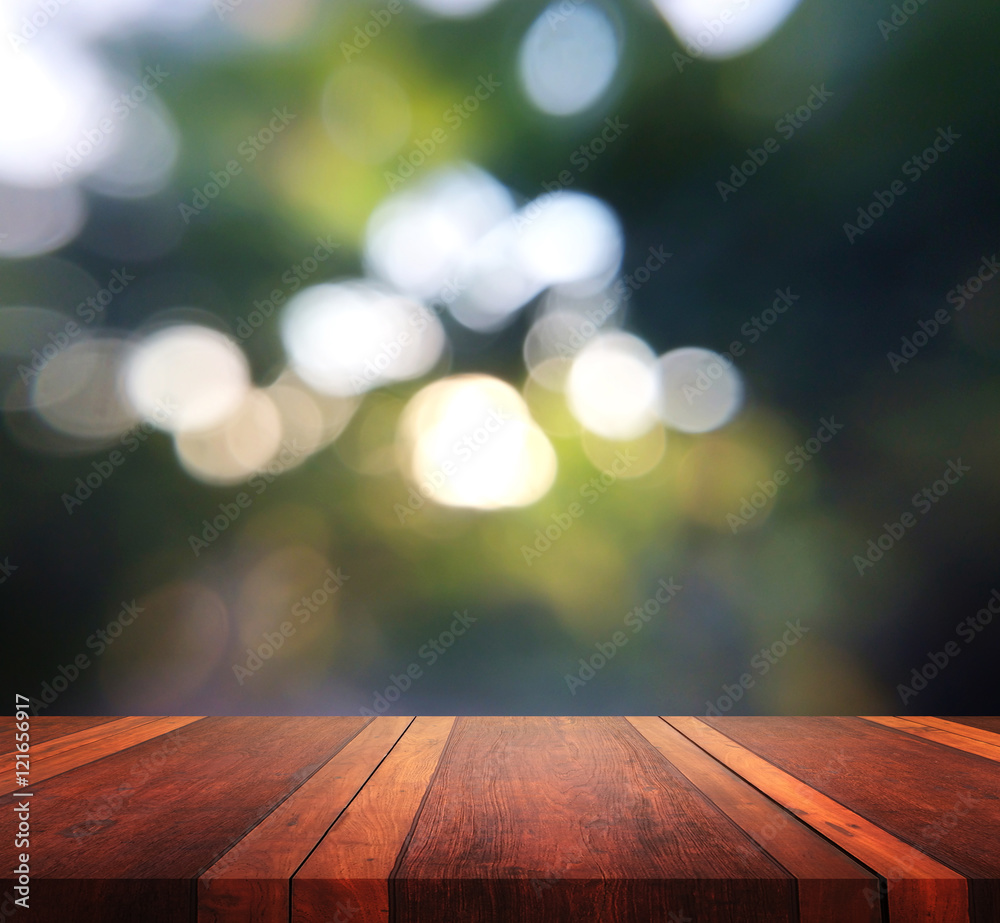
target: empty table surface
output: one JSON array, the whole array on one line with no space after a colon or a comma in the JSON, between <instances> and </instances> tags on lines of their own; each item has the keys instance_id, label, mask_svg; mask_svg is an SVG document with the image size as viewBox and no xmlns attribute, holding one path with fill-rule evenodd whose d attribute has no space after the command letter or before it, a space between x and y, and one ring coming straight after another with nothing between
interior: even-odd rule
<instances>
[{"instance_id":1,"label":"empty table surface","mask_svg":"<svg viewBox=\"0 0 1000 923\"><path fill-rule=\"evenodd\" d=\"M997 923L1000 919L1000 720L992 718L409 717L295 717L33 718L28 784L19 788L12 772L2 778L5 798L28 807L29 911L14 906L16 880L6 878L0 917L27 921L337 923L469 921L775 923ZM10 836L4 838L4 868L13 870L21 860ZM14 764L13 727L6 721L0 747Z\"/></svg>"}]
</instances>

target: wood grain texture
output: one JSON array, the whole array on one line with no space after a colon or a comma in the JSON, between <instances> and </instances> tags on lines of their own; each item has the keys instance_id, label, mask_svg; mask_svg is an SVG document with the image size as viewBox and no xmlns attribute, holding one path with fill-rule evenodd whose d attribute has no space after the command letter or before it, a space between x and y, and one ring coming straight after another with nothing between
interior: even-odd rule
<instances>
[{"instance_id":1,"label":"wood grain texture","mask_svg":"<svg viewBox=\"0 0 1000 923\"><path fill-rule=\"evenodd\" d=\"M201 876L197 895L198 923L241 923L250 919L257 923L288 923L290 911L290 879L397 742L413 717L382 717L373 721Z\"/></svg>"},{"instance_id":2,"label":"wood grain texture","mask_svg":"<svg viewBox=\"0 0 1000 923\"><path fill-rule=\"evenodd\" d=\"M30 744L33 751L40 745L57 738L103 724L108 724L121 719L114 717L82 717L62 716L46 717L30 717ZM6 774L7 757L15 752L15 720L13 716L0 716L0 759L5 767Z\"/></svg>"},{"instance_id":3,"label":"wood grain texture","mask_svg":"<svg viewBox=\"0 0 1000 923\"><path fill-rule=\"evenodd\" d=\"M31 752L32 758L38 760L105 739L120 732L143 726L159 719L152 717L141 716L117 718L103 724L82 728L41 741L32 733Z\"/></svg>"},{"instance_id":4,"label":"wood grain texture","mask_svg":"<svg viewBox=\"0 0 1000 923\"><path fill-rule=\"evenodd\" d=\"M40 923L136 923L173 923L194 919L195 879L314 773L369 721L360 718L207 718L33 785L32 838L33 875L31 920Z\"/></svg>"},{"instance_id":5,"label":"wood grain texture","mask_svg":"<svg viewBox=\"0 0 1000 923\"><path fill-rule=\"evenodd\" d=\"M1000 735L1000 716L968 716L960 717L938 716L938 720L946 720L950 722L964 725L972 728L976 728L996 734Z\"/></svg>"},{"instance_id":6,"label":"wood grain texture","mask_svg":"<svg viewBox=\"0 0 1000 923\"><path fill-rule=\"evenodd\" d=\"M846 919L858 923L879 923L881 916L878 902L871 902L866 895L878 888L878 879L783 808L728 769L658 717L628 717L628 721L723 812L777 862L797 879L799 923L842 923Z\"/></svg>"},{"instance_id":7,"label":"wood grain texture","mask_svg":"<svg viewBox=\"0 0 1000 923\"><path fill-rule=\"evenodd\" d=\"M728 732L736 729L730 719L666 718L668 722L717 759L886 880L884 890L891 918L922 923L969 923L968 884L962 875L929 857L858 813L824 793L826 780L858 775L851 771L851 756L842 752L845 740L827 735L817 756L815 770L810 774L818 781L816 790L798 778L779 760L777 765L730 736ZM832 773L829 769L833 755L846 767L842 773ZM721 719L727 734L715 728ZM740 722L757 722L762 719L739 718ZM772 732L782 739L781 731L776 729ZM795 722L810 720L795 718Z\"/></svg>"},{"instance_id":8,"label":"wood grain texture","mask_svg":"<svg viewBox=\"0 0 1000 923\"><path fill-rule=\"evenodd\" d=\"M385 923L391 919L389 882L394 867L423 801L455 721L453 717L418 717L413 722L358 795L346 809L292 879L292 919L298 923L327 923L337 917L350 919L351 923Z\"/></svg>"},{"instance_id":9,"label":"wood grain texture","mask_svg":"<svg viewBox=\"0 0 1000 923\"><path fill-rule=\"evenodd\" d=\"M477 923L530 920L573 923L668 921L690 916L702 923L777 923L795 920L794 882L623 718L483 718L458 718L439 770L392 880L397 923L432 920L446 906L451 919Z\"/></svg>"},{"instance_id":10,"label":"wood grain texture","mask_svg":"<svg viewBox=\"0 0 1000 923\"><path fill-rule=\"evenodd\" d=\"M81 742L76 735L54 739L31 749L30 778L32 786L66 772L171 732L179 728L199 721L202 717L168 717L164 718L127 718L96 728L78 732L85 739ZM0 786L0 795L16 791L13 779L8 776ZM100 734L103 726L109 729L105 735Z\"/></svg>"},{"instance_id":11,"label":"wood grain texture","mask_svg":"<svg viewBox=\"0 0 1000 923\"><path fill-rule=\"evenodd\" d=\"M86 729L119 721L121 717L111 716L37 716L30 719L31 723L31 741L33 746ZM10 749L6 745L9 739L5 736L1 750L6 752Z\"/></svg>"},{"instance_id":12,"label":"wood grain texture","mask_svg":"<svg viewBox=\"0 0 1000 923\"><path fill-rule=\"evenodd\" d=\"M154 718L68 719L32 718L31 824L32 908L24 920L93 923L415 923L507 921L661 923L1000 923L1000 735L983 725L933 717L781 718ZM14 868L10 839L0 843L0 867ZM0 879L0 896L14 884Z\"/></svg>"},{"instance_id":13,"label":"wood grain texture","mask_svg":"<svg viewBox=\"0 0 1000 923\"><path fill-rule=\"evenodd\" d=\"M985 726L992 720L990 719L945 719L928 716L921 716L909 718L926 726L934 727L977 740L995 745L1000 745L1000 719L994 719L996 730L992 730ZM968 720L975 720L982 723L984 727L967 724Z\"/></svg>"},{"instance_id":14,"label":"wood grain texture","mask_svg":"<svg viewBox=\"0 0 1000 923\"><path fill-rule=\"evenodd\" d=\"M890 716L862 716L863 720L900 731L922 739L929 740L989 759L1000 763L1000 738L997 738L997 743L988 743L928 724L923 723L921 719Z\"/></svg>"},{"instance_id":15,"label":"wood grain texture","mask_svg":"<svg viewBox=\"0 0 1000 923\"><path fill-rule=\"evenodd\" d=\"M972 917L977 923L996 923L1000 918L1000 820L1000 771L992 760L883 728L857 718L748 718L733 726L732 719L718 718L705 720L832 798L969 879ZM817 766L832 746L843 751L853 770L836 777L818 778Z\"/></svg>"}]
</instances>

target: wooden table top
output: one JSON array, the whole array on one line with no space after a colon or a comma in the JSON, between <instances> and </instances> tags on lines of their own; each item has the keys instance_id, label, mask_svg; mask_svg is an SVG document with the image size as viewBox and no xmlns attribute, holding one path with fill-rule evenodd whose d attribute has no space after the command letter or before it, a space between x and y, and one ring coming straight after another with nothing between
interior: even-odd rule
<instances>
[{"instance_id":1,"label":"wooden table top","mask_svg":"<svg viewBox=\"0 0 1000 923\"><path fill-rule=\"evenodd\" d=\"M1000 718L382 717L250 717L94 718L32 718L29 785L18 788L11 770L0 781L8 800L30 806L30 910L12 904L16 883L5 870L0 920L198 923L397 923L502 921L680 923L995 923L1000 922ZM0 748L14 765L13 719L3 719ZM14 869L20 859L8 834L3 835L3 869Z\"/></svg>"}]
</instances>

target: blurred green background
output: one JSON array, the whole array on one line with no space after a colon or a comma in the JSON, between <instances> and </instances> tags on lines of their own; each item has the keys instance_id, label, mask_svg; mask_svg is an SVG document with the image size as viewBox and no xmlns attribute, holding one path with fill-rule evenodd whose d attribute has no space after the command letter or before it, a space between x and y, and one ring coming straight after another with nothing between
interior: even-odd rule
<instances>
[{"instance_id":1,"label":"blurred green background","mask_svg":"<svg viewBox=\"0 0 1000 923\"><path fill-rule=\"evenodd\" d=\"M42 713L705 713L985 713L997 711L995 668L1000 482L1000 285L990 269L999 245L997 6L971 0L917 4L682 0L562 3L334 2L70 2L13 4L0 25L0 386L5 394L0 453L0 604L6 614L5 673ZM485 407L507 407L518 430L456 452L468 403L473 434L486 424ZM733 354L734 364L689 366L681 382L668 359L687 346ZM413 362L357 379L407 329ZM178 393L185 426L150 409L166 393ZM951 640L961 652L943 667L919 672ZM808 446L830 418L843 430ZM418 491L438 466L447 485ZM592 311L607 314L601 332L583 325ZM576 322L577 345L552 346ZM461 279L452 304L444 279Z\"/></svg>"}]
</instances>

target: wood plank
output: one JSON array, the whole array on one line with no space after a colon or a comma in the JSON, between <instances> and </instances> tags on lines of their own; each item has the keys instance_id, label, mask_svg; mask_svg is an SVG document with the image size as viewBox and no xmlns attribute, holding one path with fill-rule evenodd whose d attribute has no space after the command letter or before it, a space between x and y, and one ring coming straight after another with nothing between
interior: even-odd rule
<instances>
[{"instance_id":1,"label":"wood plank","mask_svg":"<svg viewBox=\"0 0 1000 923\"><path fill-rule=\"evenodd\" d=\"M941 720L946 720L950 722L960 724L971 728L975 728L996 734L1000 734L1000 716L965 716L961 717L943 716L936 716Z\"/></svg>"},{"instance_id":2,"label":"wood plank","mask_svg":"<svg viewBox=\"0 0 1000 923\"><path fill-rule=\"evenodd\" d=\"M297 923L326 923L335 918L350 919L351 923L384 923L391 919L389 881L395 864L421 806L455 722L454 717L417 717L396 745L292 879L292 919ZM461 919L449 913L447 919ZM434 918L441 919L439 907Z\"/></svg>"},{"instance_id":3,"label":"wood plank","mask_svg":"<svg viewBox=\"0 0 1000 923\"><path fill-rule=\"evenodd\" d=\"M49 738L38 744L34 723L37 718L32 721L29 757L29 775L32 782L39 782L52 776L45 774L44 761L64 750L68 751L87 744L91 744L119 730L126 730L141 726L157 719L137 716L136 718L114 718L102 724ZM6 765L0 781L0 794L16 791L18 786L12 760L10 766L12 771L8 773ZM3 754L0 758L6 760L12 756L13 750L11 754Z\"/></svg>"},{"instance_id":4,"label":"wood plank","mask_svg":"<svg viewBox=\"0 0 1000 923\"><path fill-rule=\"evenodd\" d=\"M448 909L447 918L472 923L499 921L543 920L547 923L595 923L610 920L633 923L695 917L701 923L777 923L795 920L795 882L623 718L484 718L458 719L438 771L393 878L395 921L403 923L440 919L442 907Z\"/></svg>"},{"instance_id":5,"label":"wood plank","mask_svg":"<svg viewBox=\"0 0 1000 923\"><path fill-rule=\"evenodd\" d=\"M910 719L928 726L935 727L978 740L995 745L1000 745L1000 718L984 718L948 719L929 716L915 716Z\"/></svg>"},{"instance_id":6,"label":"wood plank","mask_svg":"<svg viewBox=\"0 0 1000 923\"><path fill-rule=\"evenodd\" d=\"M1000 763L1000 737L997 744L987 743L930 725L924 724L921 720L902 717L886 716L862 716L863 720L900 731L922 739L934 741L939 744L972 753Z\"/></svg>"},{"instance_id":7,"label":"wood plank","mask_svg":"<svg viewBox=\"0 0 1000 923\"><path fill-rule=\"evenodd\" d=\"M38 743L33 733L31 755L33 760L41 760L47 757L74 749L79 746L87 745L122 731L138 727L160 719L150 716L139 716L118 718L102 724L85 728Z\"/></svg>"},{"instance_id":8,"label":"wood plank","mask_svg":"<svg viewBox=\"0 0 1000 923\"><path fill-rule=\"evenodd\" d=\"M198 716L183 717L122 719L127 722L123 728L109 731L105 737L100 734L103 727L115 727L111 724L80 733L97 735L87 743L64 750L59 749L62 742L58 739L42 745L41 750L47 746L55 749L37 758L33 750L30 765L29 777L32 786L65 772L82 766L201 720ZM13 782L13 777L8 777L0 786L0 796L17 790Z\"/></svg>"},{"instance_id":9,"label":"wood plank","mask_svg":"<svg viewBox=\"0 0 1000 923\"><path fill-rule=\"evenodd\" d=\"M31 717L31 741L33 746L42 743L86 729L120 720L120 716L44 716Z\"/></svg>"},{"instance_id":10,"label":"wood plank","mask_svg":"<svg viewBox=\"0 0 1000 923\"><path fill-rule=\"evenodd\" d=\"M290 916L290 885L292 876L399 740L413 717L377 717L201 876L197 895L198 923L241 923L250 919L257 923L288 923Z\"/></svg>"},{"instance_id":11,"label":"wood plank","mask_svg":"<svg viewBox=\"0 0 1000 923\"><path fill-rule=\"evenodd\" d=\"M731 719L718 718L705 720L805 782L969 879L970 905L974 921L1000 921L1000 850L994 847L1000 843L1000 774L994 761L877 726L858 718L747 718L730 732ZM843 751L855 769L838 777L816 780L818 761L834 746Z\"/></svg>"},{"instance_id":12,"label":"wood plank","mask_svg":"<svg viewBox=\"0 0 1000 923\"><path fill-rule=\"evenodd\" d=\"M75 923L174 923L195 918L195 879L344 746L369 720L364 718L257 718L207 718L32 786L32 920L38 923L64 923L69 906Z\"/></svg>"},{"instance_id":13,"label":"wood plank","mask_svg":"<svg viewBox=\"0 0 1000 923\"><path fill-rule=\"evenodd\" d=\"M798 880L799 923L879 923L881 915L878 903L867 900L866 893L878 888L878 879L783 808L728 769L659 717L628 717L628 721L723 812Z\"/></svg>"},{"instance_id":14,"label":"wood plank","mask_svg":"<svg viewBox=\"0 0 1000 923\"><path fill-rule=\"evenodd\" d=\"M739 718L740 723L751 723L745 734L728 719L665 718L669 723L717 759L886 880L883 890L887 897L890 918L925 923L969 923L968 885L963 876L926 855L824 792L830 778L857 778L857 773L849 769L836 777L818 770L812 774L819 782L819 789L815 789L788 771L743 744L747 736L756 739L752 729L759 727L761 719ZM822 741L823 764L828 765L831 753L847 744L841 736L826 734ZM878 778L892 799L901 802L898 780L891 776ZM721 719L726 733L715 728ZM794 727L809 719L795 718ZM799 734L793 732L792 740L799 744ZM886 786L885 779L893 779L893 784ZM739 740L732 735L739 731Z\"/></svg>"},{"instance_id":15,"label":"wood plank","mask_svg":"<svg viewBox=\"0 0 1000 923\"><path fill-rule=\"evenodd\" d=\"M43 716L32 720L32 920L95 923L253 920L259 923L413 923L441 919L593 923L597 920L717 923L841 923L998 923L1000 919L1000 736L975 724L935 717L793 718L417 718L318 718L111 718L89 727ZM61 732L39 740L34 731L55 725ZM0 863L11 868L9 840Z\"/></svg>"},{"instance_id":16,"label":"wood plank","mask_svg":"<svg viewBox=\"0 0 1000 923\"><path fill-rule=\"evenodd\" d=\"M30 718L30 742L33 753L36 746L66 735L100 725L120 720L118 717L39 716ZM15 752L15 732L13 716L4 716L0 722L0 761Z\"/></svg>"}]
</instances>

